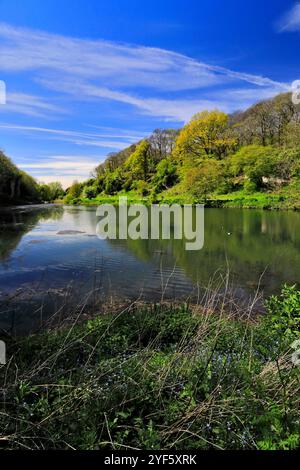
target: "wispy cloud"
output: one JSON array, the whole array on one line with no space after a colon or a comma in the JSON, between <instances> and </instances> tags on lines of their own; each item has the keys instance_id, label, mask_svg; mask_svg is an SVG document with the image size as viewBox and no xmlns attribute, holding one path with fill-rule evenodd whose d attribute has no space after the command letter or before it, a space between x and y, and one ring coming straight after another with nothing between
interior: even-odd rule
<instances>
[{"instance_id":1,"label":"wispy cloud","mask_svg":"<svg viewBox=\"0 0 300 470\"><path fill-rule=\"evenodd\" d=\"M37 181L47 183L55 180L59 180L65 188L71 185L74 180L83 181L89 177L92 171L99 162L103 161L105 157L100 155L91 156L81 155L55 155L41 156L37 155L34 160L34 164L32 161L32 157L29 159L22 159L18 161L20 168L30 173Z\"/></svg>"},{"instance_id":2,"label":"wispy cloud","mask_svg":"<svg viewBox=\"0 0 300 470\"><path fill-rule=\"evenodd\" d=\"M221 107L232 112L232 102L223 93L223 98L220 102L216 90L246 86L256 87L258 99L263 90L273 90L273 94L289 89L289 84L277 82L267 77L232 70L215 65L208 64L169 50L98 40L77 39L23 28L18 28L5 24L0 24L0 69L4 72L28 72L41 85L61 93L71 95L73 100L101 100L117 102L127 105L143 113L169 120L186 121L191 115L205 107ZM239 108L244 107L245 101L233 104ZM216 97L212 97L212 91Z\"/></svg>"},{"instance_id":3,"label":"wispy cloud","mask_svg":"<svg viewBox=\"0 0 300 470\"><path fill-rule=\"evenodd\" d=\"M252 85L257 85L257 88L234 88L202 90L201 96L187 99L181 98L177 96L172 99L158 98L142 98L136 95L117 91L87 83L76 81L75 84L68 80L61 80L58 82L53 82L46 79L40 81L46 86L53 90L62 91L74 95L79 99L85 99L89 98L98 99L105 99L116 102L128 104L137 108L143 113L153 116L159 116L168 120L184 122L188 120L197 112L203 109L211 109L220 108L226 112L230 112L247 107L255 101L273 96L277 93L290 90L290 85L280 83L261 77L257 77L251 76L247 82ZM246 80L247 75L243 73L243 80ZM234 71L231 75L235 76Z\"/></svg>"},{"instance_id":4,"label":"wispy cloud","mask_svg":"<svg viewBox=\"0 0 300 470\"><path fill-rule=\"evenodd\" d=\"M49 117L49 115L57 114L66 113L66 110L57 105L52 104L47 100L41 97L30 94L21 93L17 93L7 92L6 97L6 102L5 106L0 106L0 112L5 112L22 114L27 116L44 117Z\"/></svg>"},{"instance_id":5,"label":"wispy cloud","mask_svg":"<svg viewBox=\"0 0 300 470\"><path fill-rule=\"evenodd\" d=\"M277 26L279 31L282 32L290 31L293 32L300 31L300 3L296 3L292 8L292 9L285 14L278 23Z\"/></svg>"},{"instance_id":6,"label":"wispy cloud","mask_svg":"<svg viewBox=\"0 0 300 470\"><path fill-rule=\"evenodd\" d=\"M0 124L0 129L22 132L31 135L43 134L48 136L49 138L71 143L78 145L91 146L114 149L121 149L145 136L141 134L139 138L136 134L131 135L117 132L113 133L102 133L84 132L69 130L56 129L40 127L20 125L10 124Z\"/></svg>"}]
</instances>

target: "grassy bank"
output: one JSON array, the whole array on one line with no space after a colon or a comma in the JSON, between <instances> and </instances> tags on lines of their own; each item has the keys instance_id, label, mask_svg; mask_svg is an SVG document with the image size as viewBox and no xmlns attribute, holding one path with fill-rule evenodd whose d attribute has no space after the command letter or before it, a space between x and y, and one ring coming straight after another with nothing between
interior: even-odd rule
<instances>
[{"instance_id":1,"label":"grassy bank","mask_svg":"<svg viewBox=\"0 0 300 470\"><path fill-rule=\"evenodd\" d=\"M126 196L128 199L128 204L143 204L148 205L153 203L162 204L192 204L203 203L208 207L240 208L249 209L282 210L300 210L300 200L299 191L283 190L276 192L262 192L248 193L244 191L236 191L228 194L220 195L212 195L205 199L198 199L187 193L181 193L177 194L172 192L165 192L156 197L152 196L142 196L134 192L126 193L121 193L111 196L99 195L95 198L90 199L81 197L70 201L69 204L88 205L112 204L117 205L119 202L119 196Z\"/></svg>"},{"instance_id":2,"label":"grassy bank","mask_svg":"<svg viewBox=\"0 0 300 470\"><path fill-rule=\"evenodd\" d=\"M136 191L132 191L126 192L122 191L114 195L99 194L97 197L89 199L82 197L77 198L67 201L71 204L89 205L112 204L118 204L120 196L126 196L129 204L151 204L155 203L160 204L192 204L203 203L208 207L244 208L249 209L284 210L300 210L300 185L296 183L279 188L275 191L263 191L249 192L245 190L237 190L226 194L212 193L207 195L206 198L196 197L191 193L187 192L181 184L157 194L152 193L143 196Z\"/></svg>"},{"instance_id":3,"label":"grassy bank","mask_svg":"<svg viewBox=\"0 0 300 470\"><path fill-rule=\"evenodd\" d=\"M214 207L223 207L236 208L255 209L278 210L300 210L300 200L299 191L292 191L287 189L283 189L277 192L265 192L247 193L244 191L239 191L223 195L214 196L209 200L209 204Z\"/></svg>"},{"instance_id":4,"label":"grassy bank","mask_svg":"<svg viewBox=\"0 0 300 470\"><path fill-rule=\"evenodd\" d=\"M291 342L299 336L300 292L286 288L280 297L271 299L268 304L268 314L258 321L250 321L246 311L240 320L227 315L224 307L213 313L207 304L206 309L158 305L150 307L135 305L118 314L106 315L81 323L22 339L8 340L8 365L0 366L1 382L0 441L8 449L102 449L294 449L300 447L299 369L291 361Z\"/></svg>"}]
</instances>

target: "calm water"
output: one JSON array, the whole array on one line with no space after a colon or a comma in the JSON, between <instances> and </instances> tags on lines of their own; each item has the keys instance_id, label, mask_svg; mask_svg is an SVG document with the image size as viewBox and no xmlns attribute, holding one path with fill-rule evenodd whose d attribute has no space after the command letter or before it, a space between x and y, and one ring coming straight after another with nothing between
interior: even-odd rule
<instances>
[{"instance_id":1,"label":"calm water","mask_svg":"<svg viewBox=\"0 0 300 470\"><path fill-rule=\"evenodd\" d=\"M44 308L55 309L64 295L66 285L72 292L72 296L81 298L95 287L100 298L136 299L140 297L147 300L166 298L185 298L198 295L202 288L207 286L213 276L217 283L229 268L231 281L238 295L246 297L254 293L261 275L261 289L265 295L277 292L284 282L298 283L300 276L300 213L228 209L206 209L205 214L205 246L200 252L185 251L185 241L171 240L105 241L97 239L95 232L97 221L95 207L71 207L37 206L5 210L0 210L0 328L7 328L12 321L27 324L39 313L38 306L43 298ZM58 233L71 230L84 232L75 234Z\"/></svg>"}]
</instances>

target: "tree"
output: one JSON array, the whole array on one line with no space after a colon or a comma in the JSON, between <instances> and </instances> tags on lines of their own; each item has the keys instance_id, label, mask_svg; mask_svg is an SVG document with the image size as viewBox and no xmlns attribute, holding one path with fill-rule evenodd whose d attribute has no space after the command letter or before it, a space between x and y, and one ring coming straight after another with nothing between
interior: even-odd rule
<instances>
[{"instance_id":1,"label":"tree","mask_svg":"<svg viewBox=\"0 0 300 470\"><path fill-rule=\"evenodd\" d=\"M190 169L187 173L185 180L185 186L187 191L197 198L203 198L206 200L209 194L216 191L218 187L223 179L222 170L222 163L219 161L211 159L202 162L201 166Z\"/></svg>"},{"instance_id":2,"label":"tree","mask_svg":"<svg viewBox=\"0 0 300 470\"><path fill-rule=\"evenodd\" d=\"M113 152L108 154L106 160L95 168L92 175L96 178L102 177L105 173L114 171L125 163L125 162L136 149L138 144L133 144L128 147L124 149L119 152Z\"/></svg>"},{"instance_id":3,"label":"tree","mask_svg":"<svg viewBox=\"0 0 300 470\"><path fill-rule=\"evenodd\" d=\"M116 171L111 173L107 173L105 180L105 193L111 195L115 194L123 189L124 181L124 177L122 172L121 169L117 169Z\"/></svg>"},{"instance_id":4,"label":"tree","mask_svg":"<svg viewBox=\"0 0 300 470\"><path fill-rule=\"evenodd\" d=\"M51 202L51 192L49 186L46 184L39 184L39 192L41 200L45 202Z\"/></svg>"},{"instance_id":5,"label":"tree","mask_svg":"<svg viewBox=\"0 0 300 470\"><path fill-rule=\"evenodd\" d=\"M65 191L64 191L60 182L51 182L53 183L45 184L40 184L38 190L39 188L39 193L42 200L42 201L47 202L52 202L56 200L57 199L61 199L65 195Z\"/></svg>"},{"instance_id":6,"label":"tree","mask_svg":"<svg viewBox=\"0 0 300 470\"><path fill-rule=\"evenodd\" d=\"M290 93L284 93L286 94L281 94L274 98L273 100L275 115L275 123L276 129L277 141L280 146L286 143L287 138L288 124L292 121L296 114L296 107L293 103L291 98L292 98Z\"/></svg>"},{"instance_id":7,"label":"tree","mask_svg":"<svg viewBox=\"0 0 300 470\"><path fill-rule=\"evenodd\" d=\"M20 176L19 170L17 168L7 156L0 150L0 194L3 198L8 199L14 199L16 195L17 189L17 185L19 184Z\"/></svg>"},{"instance_id":8,"label":"tree","mask_svg":"<svg viewBox=\"0 0 300 470\"><path fill-rule=\"evenodd\" d=\"M26 173L19 170L9 158L0 150L0 202L4 201L10 203L20 202L24 201L35 202L39 202L39 195L38 186L35 180Z\"/></svg>"},{"instance_id":9,"label":"tree","mask_svg":"<svg viewBox=\"0 0 300 470\"><path fill-rule=\"evenodd\" d=\"M34 202L39 200L39 194L38 185L34 178L22 171L20 171L20 195L22 198L31 202Z\"/></svg>"},{"instance_id":10,"label":"tree","mask_svg":"<svg viewBox=\"0 0 300 470\"><path fill-rule=\"evenodd\" d=\"M182 130L177 139L176 144L175 154L180 162L197 160L209 157L215 157L220 159L226 155L229 151L235 147L236 141L230 134L228 126L228 115L217 110L215 111L204 111L195 115L192 119Z\"/></svg>"},{"instance_id":11,"label":"tree","mask_svg":"<svg viewBox=\"0 0 300 470\"><path fill-rule=\"evenodd\" d=\"M82 192L83 187L84 186L77 181L74 181L70 188L69 188L67 192L67 196L68 200L72 199L76 199L80 197Z\"/></svg>"},{"instance_id":12,"label":"tree","mask_svg":"<svg viewBox=\"0 0 300 470\"><path fill-rule=\"evenodd\" d=\"M300 175L300 147L291 149L287 148L279 151L278 157L278 161L276 167L276 176L286 182L290 181L294 177L298 178Z\"/></svg>"},{"instance_id":13,"label":"tree","mask_svg":"<svg viewBox=\"0 0 300 470\"><path fill-rule=\"evenodd\" d=\"M130 172L133 178L137 180L142 180L146 182L149 177L151 163L150 160L150 145L147 140L143 140L137 147L135 151L130 156L125 163L125 169Z\"/></svg>"},{"instance_id":14,"label":"tree","mask_svg":"<svg viewBox=\"0 0 300 470\"><path fill-rule=\"evenodd\" d=\"M153 183L155 184L155 188L158 193L173 186L178 182L179 178L176 165L169 159L162 159L156 168L156 174L153 179Z\"/></svg>"},{"instance_id":15,"label":"tree","mask_svg":"<svg viewBox=\"0 0 300 470\"><path fill-rule=\"evenodd\" d=\"M298 129L300 107L293 103L291 93L283 93L271 99L263 101L252 106L243 113L236 113L232 115L230 120L235 130L236 135L240 145L260 144L264 146L273 145L277 145L281 146L286 145L289 135L289 127L295 123Z\"/></svg>"},{"instance_id":16,"label":"tree","mask_svg":"<svg viewBox=\"0 0 300 470\"><path fill-rule=\"evenodd\" d=\"M88 199L92 199L96 197L97 193L96 188L93 186L85 186L83 192L83 197L87 198Z\"/></svg>"},{"instance_id":17,"label":"tree","mask_svg":"<svg viewBox=\"0 0 300 470\"><path fill-rule=\"evenodd\" d=\"M178 135L178 131L174 129L156 129L150 137L149 140L151 156L154 163L160 162L163 159L167 158L172 152L175 146L176 139Z\"/></svg>"},{"instance_id":18,"label":"tree","mask_svg":"<svg viewBox=\"0 0 300 470\"><path fill-rule=\"evenodd\" d=\"M57 199L59 199L63 197L65 193L62 186L60 182L52 182L48 184L49 192L49 197L50 197L49 201L53 201Z\"/></svg>"},{"instance_id":19,"label":"tree","mask_svg":"<svg viewBox=\"0 0 300 470\"><path fill-rule=\"evenodd\" d=\"M276 174L276 170L278 163L278 151L270 146L267 147L255 145L249 145L241 148L236 154L231 157L231 168L234 176L243 176L245 179L245 184L249 185L248 181L252 182L252 187L257 189L263 187L263 178Z\"/></svg>"}]
</instances>

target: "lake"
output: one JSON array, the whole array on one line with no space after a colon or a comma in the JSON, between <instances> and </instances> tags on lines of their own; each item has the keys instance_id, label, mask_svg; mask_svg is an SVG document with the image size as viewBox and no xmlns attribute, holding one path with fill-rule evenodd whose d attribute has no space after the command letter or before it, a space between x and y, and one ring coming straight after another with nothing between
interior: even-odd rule
<instances>
[{"instance_id":1,"label":"lake","mask_svg":"<svg viewBox=\"0 0 300 470\"><path fill-rule=\"evenodd\" d=\"M300 266L300 213L229 209L205 209L205 247L199 251L185 251L185 240L100 240L95 233L97 222L96 207L43 205L0 209L0 328L6 329L20 325L20 329L31 326L42 315L48 315L57 310L68 294L75 301L87 298L86 302L105 299L130 300L192 299L200 301L205 288L209 285L224 289L228 271L231 288L239 299L253 297L259 284L260 293L265 296L278 292L284 282L293 284L299 282Z\"/></svg>"}]
</instances>

